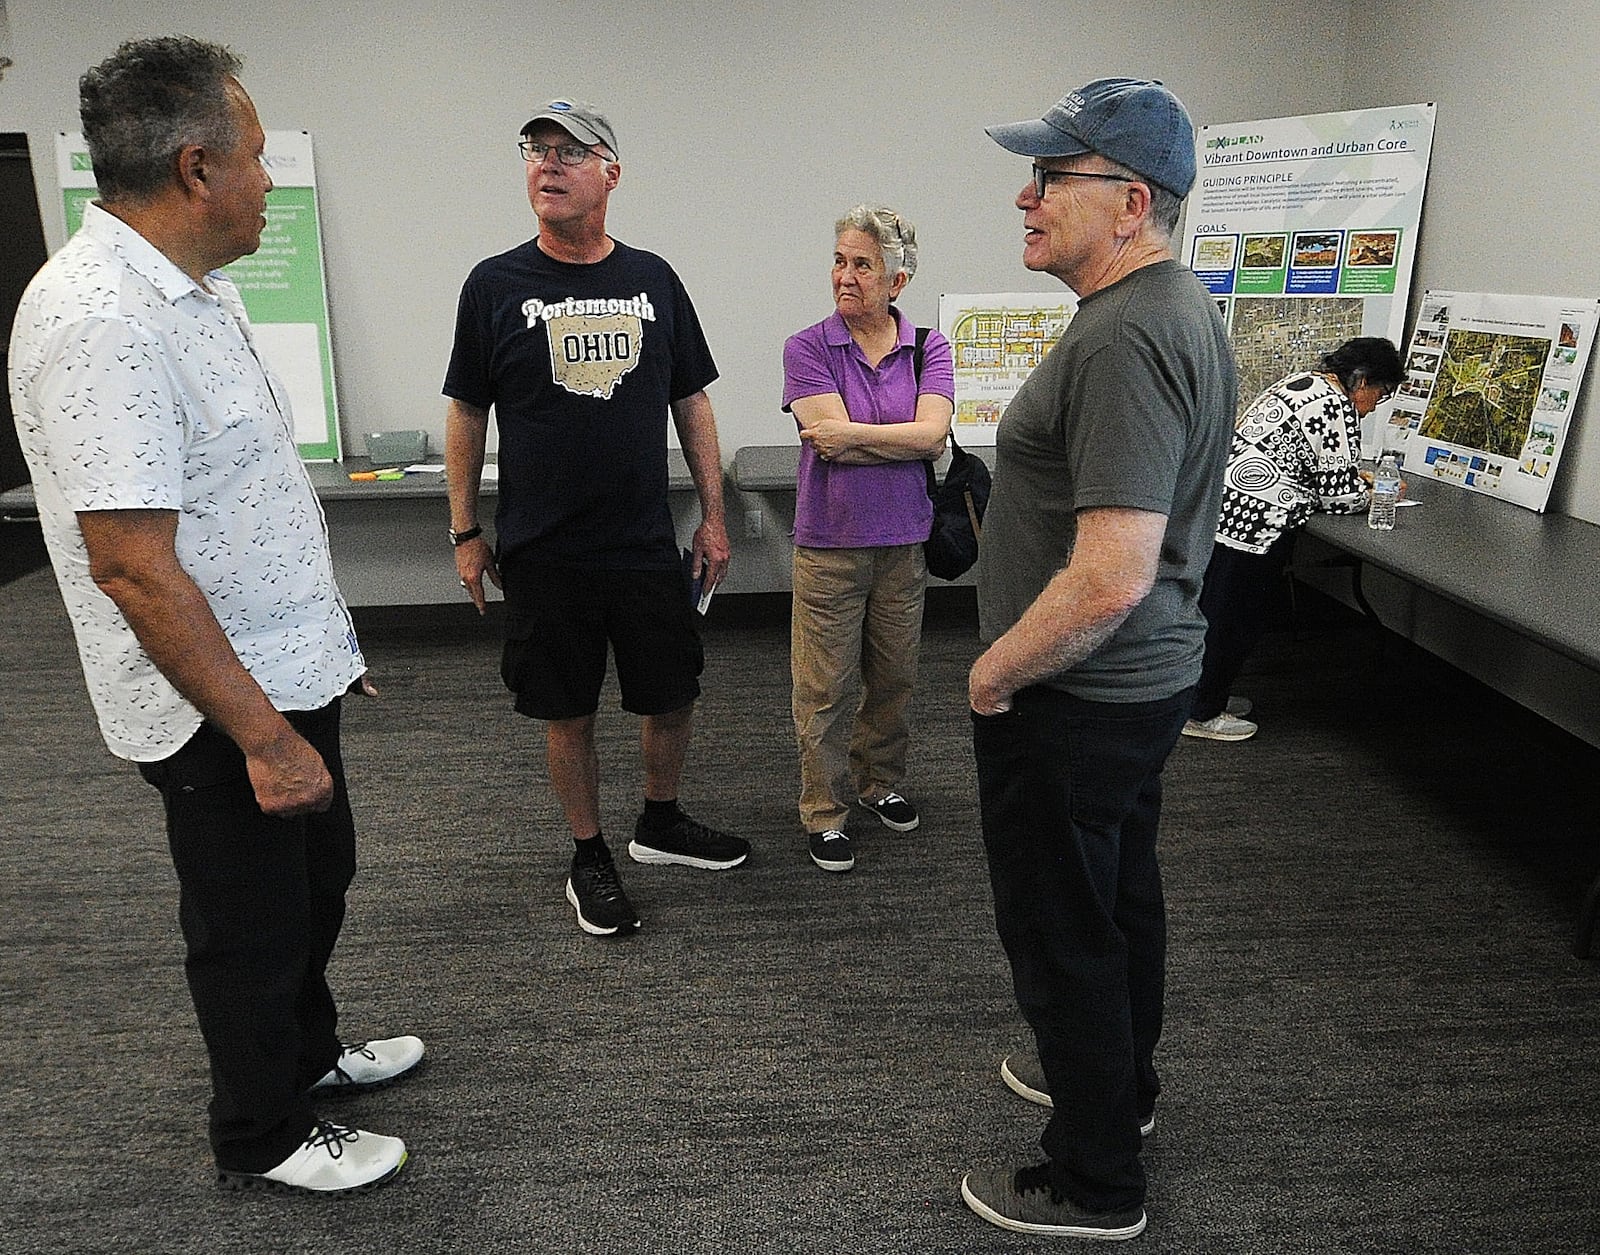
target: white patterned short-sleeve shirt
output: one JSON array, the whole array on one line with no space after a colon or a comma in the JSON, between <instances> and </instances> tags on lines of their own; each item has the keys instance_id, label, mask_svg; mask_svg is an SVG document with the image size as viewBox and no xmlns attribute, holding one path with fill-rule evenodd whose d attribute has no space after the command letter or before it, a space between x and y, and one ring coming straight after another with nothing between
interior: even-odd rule
<instances>
[{"instance_id":1,"label":"white patterned short-sleeve shirt","mask_svg":"<svg viewBox=\"0 0 1600 1255\"><path fill-rule=\"evenodd\" d=\"M286 392L258 357L242 303L231 281L216 273L197 285L138 232L92 203L80 230L29 284L17 313L10 347L11 397L22 449L30 469L44 536L76 637L82 667L105 741L114 754L137 761L160 760L179 749L203 718L150 661L117 606L92 582L78 512L133 509L177 511L176 556L205 597L241 662L279 710L317 709L340 695L365 668L348 612L335 584L322 511L297 453Z\"/></svg>"}]
</instances>

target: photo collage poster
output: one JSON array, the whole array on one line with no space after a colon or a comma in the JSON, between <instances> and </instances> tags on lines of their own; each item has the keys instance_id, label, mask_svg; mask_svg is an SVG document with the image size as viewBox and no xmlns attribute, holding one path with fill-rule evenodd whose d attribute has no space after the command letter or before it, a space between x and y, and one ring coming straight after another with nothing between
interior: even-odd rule
<instances>
[{"instance_id":1,"label":"photo collage poster","mask_svg":"<svg viewBox=\"0 0 1600 1255\"><path fill-rule=\"evenodd\" d=\"M1402 451L1405 473L1453 484L1542 512L1547 503L1594 338L1600 300L1426 290L1404 359L1406 373L1383 430L1384 448Z\"/></svg>"}]
</instances>

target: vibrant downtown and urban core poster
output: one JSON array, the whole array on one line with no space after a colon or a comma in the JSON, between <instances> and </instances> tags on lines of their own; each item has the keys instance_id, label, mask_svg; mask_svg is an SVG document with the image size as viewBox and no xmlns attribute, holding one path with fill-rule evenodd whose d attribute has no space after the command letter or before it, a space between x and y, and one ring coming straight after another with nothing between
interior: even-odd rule
<instances>
[{"instance_id":1,"label":"vibrant downtown and urban core poster","mask_svg":"<svg viewBox=\"0 0 1600 1255\"><path fill-rule=\"evenodd\" d=\"M1384 429L1384 447L1403 450L1405 472L1448 482L1540 511L1545 508L1593 342L1600 305L1596 299L1502 295L1428 290L1424 294L1413 335L1404 355L1406 373Z\"/></svg>"},{"instance_id":2,"label":"vibrant downtown and urban core poster","mask_svg":"<svg viewBox=\"0 0 1600 1255\"><path fill-rule=\"evenodd\" d=\"M1357 335L1382 336L1401 343L1434 127L1435 106L1420 104L1201 127L1196 139L1197 180L1188 202L1182 255L1216 299L1235 346L1239 368L1240 412L1273 383L1292 372L1312 368L1320 355ZM1366 424L1364 446L1374 452L1383 416L1381 412Z\"/></svg>"},{"instance_id":3,"label":"vibrant downtown and urban core poster","mask_svg":"<svg viewBox=\"0 0 1600 1255\"><path fill-rule=\"evenodd\" d=\"M267 222L258 251L224 268L244 300L257 347L289 395L299 453L306 460L336 460L340 456L339 427L311 137L305 131L268 131L263 159L276 186L268 195ZM58 133L55 153L68 236L81 226L84 204L97 196L87 149L80 133Z\"/></svg>"},{"instance_id":4,"label":"vibrant downtown and urban core poster","mask_svg":"<svg viewBox=\"0 0 1600 1255\"><path fill-rule=\"evenodd\" d=\"M952 345L956 398L953 425L957 440L962 444L993 445L996 426L1005 407L1018 388L1059 339L1075 311L1076 299L1068 288L1049 294L1020 293L973 295L940 294L939 327Z\"/></svg>"}]
</instances>

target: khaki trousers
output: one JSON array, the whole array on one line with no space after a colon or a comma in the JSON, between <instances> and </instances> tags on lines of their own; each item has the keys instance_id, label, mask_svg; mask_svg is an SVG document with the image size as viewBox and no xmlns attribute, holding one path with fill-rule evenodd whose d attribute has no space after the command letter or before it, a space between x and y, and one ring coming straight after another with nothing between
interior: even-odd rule
<instances>
[{"instance_id":1,"label":"khaki trousers","mask_svg":"<svg viewBox=\"0 0 1600 1255\"><path fill-rule=\"evenodd\" d=\"M854 798L876 798L898 787L904 776L927 576L921 543L895 546L831 549L796 547L794 554L791 656L792 704L801 770L800 821L807 834L842 828Z\"/></svg>"}]
</instances>

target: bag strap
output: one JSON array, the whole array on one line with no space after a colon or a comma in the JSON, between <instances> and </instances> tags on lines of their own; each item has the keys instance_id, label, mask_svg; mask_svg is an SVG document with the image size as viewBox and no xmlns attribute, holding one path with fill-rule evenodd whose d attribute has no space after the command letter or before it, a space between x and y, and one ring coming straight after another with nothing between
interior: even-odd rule
<instances>
[{"instance_id":1,"label":"bag strap","mask_svg":"<svg viewBox=\"0 0 1600 1255\"><path fill-rule=\"evenodd\" d=\"M930 331L928 327L917 327L913 361L914 376L919 385L924 355L925 344ZM958 461L964 455L956 439L952 425L949 437L953 462ZM933 460L928 460L927 464L930 478L930 485L937 483L933 478ZM930 486L930 497L933 490Z\"/></svg>"},{"instance_id":2,"label":"bag strap","mask_svg":"<svg viewBox=\"0 0 1600 1255\"><path fill-rule=\"evenodd\" d=\"M915 342L912 362L915 383L920 386L920 379L925 353L925 347L930 331L928 327L918 326L915 331ZM927 492L930 499L935 497L938 486L933 459L924 459L927 484Z\"/></svg>"},{"instance_id":3,"label":"bag strap","mask_svg":"<svg viewBox=\"0 0 1600 1255\"><path fill-rule=\"evenodd\" d=\"M980 541L982 536L981 524L976 512L973 492L969 489L962 494L974 537Z\"/></svg>"}]
</instances>

